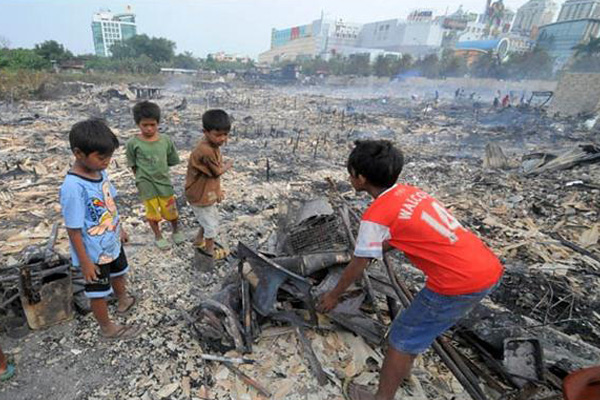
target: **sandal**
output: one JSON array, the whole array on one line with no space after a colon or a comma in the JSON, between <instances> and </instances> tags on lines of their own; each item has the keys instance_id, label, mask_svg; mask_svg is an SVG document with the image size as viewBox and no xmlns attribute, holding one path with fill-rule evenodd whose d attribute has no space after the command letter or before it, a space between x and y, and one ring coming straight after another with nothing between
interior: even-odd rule
<instances>
[{"instance_id":1,"label":"sandal","mask_svg":"<svg viewBox=\"0 0 600 400\"><path fill-rule=\"evenodd\" d=\"M185 243L186 239L185 235L183 233L179 232L172 234L172 236L173 242L177 245L184 243Z\"/></svg>"},{"instance_id":2,"label":"sandal","mask_svg":"<svg viewBox=\"0 0 600 400\"><path fill-rule=\"evenodd\" d=\"M166 239L162 238L158 240L155 240L155 245L161 250L166 250L170 248L170 244Z\"/></svg>"},{"instance_id":3,"label":"sandal","mask_svg":"<svg viewBox=\"0 0 600 400\"><path fill-rule=\"evenodd\" d=\"M227 249L220 247L216 248L215 248L213 257L215 261L216 260L221 260L226 258L230 253L231 252Z\"/></svg>"},{"instance_id":4,"label":"sandal","mask_svg":"<svg viewBox=\"0 0 600 400\"><path fill-rule=\"evenodd\" d=\"M14 365L12 364L7 364L6 370L1 374L0 375L0 381L4 382L9 380L15 375L16 369Z\"/></svg>"},{"instance_id":5,"label":"sandal","mask_svg":"<svg viewBox=\"0 0 600 400\"><path fill-rule=\"evenodd\" d=\"M132 295L129 297L133 300L132 301L130 304L125 310L119 311L117 307L117 309L115 312L116 314L123 315L128 314L136 304L137 300L138 299L134 296Z\"/></svg>"},{"instance_id":6,"label":"sandal","mask_svg":"<svg viewBox=\"0 0 600 400\"><path fill-rule=\"evenodd\" d=\"M139 335L143 330L142 326L130 325L121 325L115 333L111 335L107 335L103 333L101 333L102 338L106 340L121 340L125 341L129 340L134 339L139 336Z\"/></svg>"}]
</instances>

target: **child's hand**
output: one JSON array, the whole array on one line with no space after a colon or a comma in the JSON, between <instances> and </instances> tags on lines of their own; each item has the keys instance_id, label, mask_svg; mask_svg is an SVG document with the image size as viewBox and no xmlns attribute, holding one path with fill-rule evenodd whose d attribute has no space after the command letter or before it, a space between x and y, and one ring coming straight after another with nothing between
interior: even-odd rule
<instances>
[{"instance_id":1,"label":"child's hand","mask_svg":"<svg viewBox=\"0 0 600 400\"><path fill-rule=\"evenodd\" d=\"M326 293L321 296L317 305L317 310L322 313L327 313L332 310L336 307L339 301L339 297L331 291Z\"/></svg>"},{"instance_id":2,"label":"child's hand","mask_svg":"<svg viewBox=\"0 0 600 400\"><path fill-rule=\"evenodd\" d=\"M129 236L127 232L122 228L121 227L120 234L120 239L121 243L128 243L129 241Z\"/></svg>"},{"instance_id":3,"label":"child's hand","mask_svg":"<svg viewBox=\"0 0 600 400\"><path fill-rule=\"evenodd\" d=\"M81 266L84 279L88 282L93 282L97 280L98 276L100 273L100 271L97 265L88 261L89 262L83 262Z\"/></svg>"},{"instance_id":4,"label":"child's hand","mask_svg":"<svg viewBox=\"0 0 600 400\"><path fill-rule=\"evenodd\" d=\"M226 171L232 168L233 164L233 160L230 159L230 160L225 161L224 164L224 170Z\"/></svg>"}]
</instances>

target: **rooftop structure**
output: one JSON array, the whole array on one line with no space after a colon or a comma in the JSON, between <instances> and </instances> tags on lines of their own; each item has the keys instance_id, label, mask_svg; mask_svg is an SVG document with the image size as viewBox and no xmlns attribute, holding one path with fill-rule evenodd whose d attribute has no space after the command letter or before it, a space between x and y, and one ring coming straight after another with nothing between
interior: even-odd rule
<instances>
[{"instance_id":1,"label":"rooftop structure","mask_svg":"<svg viewBox=\"0 0 600 400\"><path fill-rule=\"evenodd\" d=\"M539 27L552 23L557 10L557 4L552 0L531 0L518 9L514 22L513 22L511 30L514 33L534 37L538 34Z\"/></svg>"},{"instance_id":2,"label":"rooftop structure","mask_svg":"<svg viewBox=\"0 0 600 400\"><path fill-rule=\"evenodd\" d=\"M600 0L568 0L563 3L557 21L558 22L569 21L590 18L600 18Z\"/></svg>"}]
</instances>

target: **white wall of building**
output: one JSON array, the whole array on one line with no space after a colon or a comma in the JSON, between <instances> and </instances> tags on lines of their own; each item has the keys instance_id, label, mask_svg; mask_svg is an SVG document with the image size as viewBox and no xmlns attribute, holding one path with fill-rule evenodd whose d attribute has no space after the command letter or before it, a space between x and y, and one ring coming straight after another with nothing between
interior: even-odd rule
<instances>
[{"instance_id":1,"label":"white wall of building","mask_svg":"<svg viewBox=\"0 0 600 400\"><path fill-rule=\"evenodd\" d=\"M518 9L511 31L520 34L529 36L533 32L537 31L539 27L553 22L557 9L556 3L552 0L530 0L530 1Z\"/></svg>"},{"instance_id":2,"label":"white wall of building","mask_svg":"<svg viewBox=\"0 0 600 400\"><path fill-rule=\"evenodd\" d=\"M588 18L600 18L600 0L567 0L562 6L561 10L558 17L557 22L574 20Z\"/></svg>"}]
</instances>

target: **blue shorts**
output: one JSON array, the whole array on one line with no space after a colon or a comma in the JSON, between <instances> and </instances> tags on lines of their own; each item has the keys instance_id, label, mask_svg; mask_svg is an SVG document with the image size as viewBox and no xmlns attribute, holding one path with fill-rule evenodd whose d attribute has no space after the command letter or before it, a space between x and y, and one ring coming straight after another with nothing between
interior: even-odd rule
<instances>
[{"instance_id":1,"label":"blue shorts","mask_svg":"<svg viewBox=\"0 0 600 400\"><path fill-rule=\"evenodd\" d=\"M415 297L410 306L406 309L393 321L389 336L389 343L394 349L407 354L417 355L425 351L433 342L439 336L455 324L470 311L487 295L497 286L497 284L487 289L473 294L449 296L436 293L426 288L422 289Z\"/></svg>"}]
</instances>

